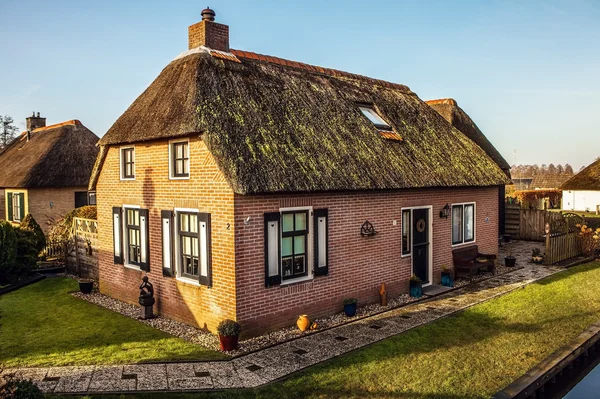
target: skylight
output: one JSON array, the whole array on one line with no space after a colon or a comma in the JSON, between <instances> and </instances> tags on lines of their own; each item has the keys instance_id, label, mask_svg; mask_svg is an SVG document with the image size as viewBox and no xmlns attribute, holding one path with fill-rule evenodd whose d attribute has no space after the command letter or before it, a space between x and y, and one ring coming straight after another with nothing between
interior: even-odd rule
<instances>
[{"instance_id":1,"label":"skylight","mask_svg":"<svg viewBox=\"0 0 600 399\"><path fill-rule=\"evenodd\" d=\"M377 128L381 130L391 130L391 127L381 117L375 110L372 106L366 106L362 105L358 107L366 118L367 117L375 126Z\"/></svg>"}]
</instances>

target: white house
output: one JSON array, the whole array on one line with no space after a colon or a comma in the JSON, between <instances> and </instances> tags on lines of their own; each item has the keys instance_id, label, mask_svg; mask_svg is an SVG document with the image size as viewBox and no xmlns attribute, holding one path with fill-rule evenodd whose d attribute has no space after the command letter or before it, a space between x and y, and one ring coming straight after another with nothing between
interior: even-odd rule
<instances>
[{"instance_id":1,"label":"white house","mask_svg":"<svg viewBox=\"0 0 600 399\"><path fill-rule=\"evenodd\" d=\"M561 187L563 194L562 209L566 210L585 211L600 212L600 159L599 159L581 171L566 182Z\"/></svg>"}]
</instances>

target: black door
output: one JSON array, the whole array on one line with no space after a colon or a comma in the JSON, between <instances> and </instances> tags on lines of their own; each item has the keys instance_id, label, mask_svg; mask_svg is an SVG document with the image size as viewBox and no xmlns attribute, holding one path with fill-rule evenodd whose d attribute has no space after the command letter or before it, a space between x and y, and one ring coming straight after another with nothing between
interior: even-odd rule
<instances>
[{"instance_id":1,"label":"black door","mask_svg":"<svg viewBox=\"0 0 600 399\"><path fill-rule=\"evenodd\" d=\"M413 273L421 279L424 284L429 283L429 277L428 273L429 265L429 233L428 229L429 225L428 219L429 209L413 209L413 252L412 256L413 262Z\"/></svg>"}]
</instances>

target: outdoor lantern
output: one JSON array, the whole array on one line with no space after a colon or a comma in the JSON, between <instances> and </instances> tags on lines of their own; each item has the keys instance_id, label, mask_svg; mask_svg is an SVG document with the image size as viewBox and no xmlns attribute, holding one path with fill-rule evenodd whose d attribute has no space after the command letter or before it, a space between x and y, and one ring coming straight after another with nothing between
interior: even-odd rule
<instances>
[{"instance_id":1,"label":"outdoor lantern","mask_svg":"<svg viewBox=\"0 0 600 399\"><path fill-rule=\"evenodd\" d=\"M442 209L440 212L440 218L448 218L450 213L450 207L448 203L442 208Z\"/></svg>"}]
</instances>

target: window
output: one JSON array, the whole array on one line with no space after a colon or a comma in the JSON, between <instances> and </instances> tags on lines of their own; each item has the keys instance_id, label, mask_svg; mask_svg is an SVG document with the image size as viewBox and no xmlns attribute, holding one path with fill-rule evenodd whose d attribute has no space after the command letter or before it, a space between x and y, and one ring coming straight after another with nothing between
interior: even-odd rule
<instances>
[{"instance_id":1,"label":"window","mask_svg":"<svg viewBox=\"0 0 600 399\"><path fill-rule=\"evenodd\" d=\"M178 178L189 178L189 144L186 140L186 142L177 142L171 144L171 177Z\"/></svg>"},{"instance_id":2,"label":"window","mask_svg":"<svg viewBox=\"0 0 600 399\"><path fill-rule=\"evenodd\" d=\"M179 237L180 259L180 272L183 277L198 279L199 275L199 246L198 223L198 215L195 213L180 212L179 215Z\"/></svg>"},{"instance_id":3,"label":"window","mask_svg":"<svg viewBox=\"0 0 600 399\"><path fill-rule=\"evenodd\" d=\"M15 222L20 222L25 215L25 193L6 192L7 204L7 220Z\"/></svg>"},{"instance_id":4,"label":"window","mask_svg":"<svg viewBox=\"0 0 600 399\"><path fill-rule=\"evenodd\" d=\"M92 191L88 192L88 205L96 205L96 193L95 191Z\"/></svg>"},{"instance_id":5,"label":"window","mask_svg":"<svg viewBox=\"0 0 600 399\"><path fill-rule=\"evenodd\" d=\"M83 207L84 206L88 205L88 193L85 191L81 192L74 192L75 198L74 197L75 202L75 208Z\"/></svg>"},{"instance_id":6,"label":"window","mask_svg":"<svg viewBox=\"0 0 600 399\"><path fill-rule=\"evenodd\" d=\"M131 209L125 208L125 221L127 257L128 263L130 264L139 266L142 262L141 255L141 245L140 222L140 209Z\"/></svg>"},{"instance_id":7,"label":"window","mask_svg":"<svg viewBox=\"0 0 600 399\"><path fill-rule=\"evenodd\" d=\"M374 106L360 105L359 108L363 115L371 122L380 130L385 130L390 131L392 130L388 123L381 117L373 107Z\"/></svg>"},{"instance_id":8,"label":"window","mask_svg":"<svg viewBox=\"0 0 600 399\"><path fill-rule=\"evenodd\" d=\"M282 267L282 277L284 280L308 275L307 258L308 220L308 211L303 211L299 212L282 212L281 261Z\"/></svg>"},{"instance_id":9,"label":"window","mask_svg":"<svg viewBox=\"0 0 600 399\"><path fill-rule=\"evenodd\" d=\"M402 213L402 255L409 255L411 252L411 210L403 210Z\"/></svg>"},{"instance_id":10,"label":"window","mask_svg":"<svg viewBox=\"0 0 600 399\"><path fill-rule=\"evenodd\" d=\"M121 179L135 179L135 163L134 148L121 148Z\"/></svg>"},{"instance_id":11,"label":"window","mask_svg":"<svg viewBox=\"0 0 600 399\"><path fill-rule=\"evenodd\" d=\"M452 206L452 244L456 245L475 241L475 206L474 202L469 204L458 204Z\"/></svg>"}]
</instances>

